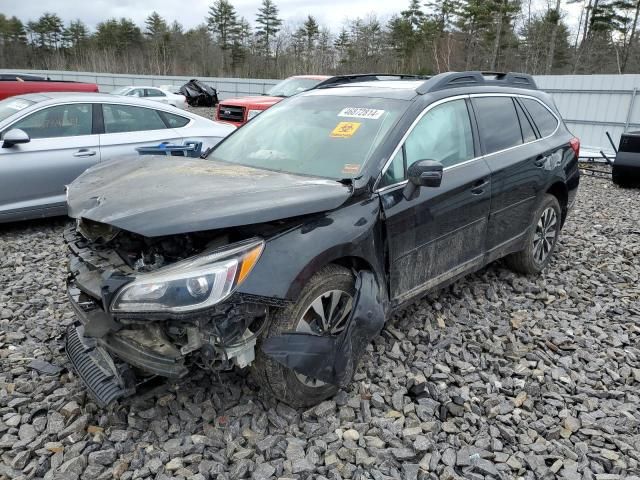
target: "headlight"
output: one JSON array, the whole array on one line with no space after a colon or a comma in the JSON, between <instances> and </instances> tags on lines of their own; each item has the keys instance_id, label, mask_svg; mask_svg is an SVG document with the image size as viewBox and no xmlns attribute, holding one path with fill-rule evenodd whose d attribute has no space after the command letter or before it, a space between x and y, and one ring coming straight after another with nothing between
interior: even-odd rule
<instances>
[{"instance_id":1,"label":"headlight","mask_svg":"<svg viewBox=\"0 0 640 480\"><path fill-rule=\"evenodd\" d=\"M260 239L252 239L223 250L218 250L189 258L153 272L141 274L132 282L127 284L119 291L111 304L111 311L118 312L185 312L205 308L220 302L229 296L247 277L257 262L264 248L264 241Z\"/></svg>"},{"instance_id":2,"label":"headlight","mask_svg":"<svg viewBox=\"0 0 640 480\"><path fill-rule=\"evenodd\" d=\"M247 121L250 120L259 114L263 112L263 110L249 110L247 116Z\"/></svg>"}]
</instances>

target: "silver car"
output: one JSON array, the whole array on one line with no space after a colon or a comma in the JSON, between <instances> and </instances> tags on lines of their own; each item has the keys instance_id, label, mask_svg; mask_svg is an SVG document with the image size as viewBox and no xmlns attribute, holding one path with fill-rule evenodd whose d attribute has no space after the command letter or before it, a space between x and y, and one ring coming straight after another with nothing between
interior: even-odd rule
<instances>
[{"instance_id":1,"label":"silver car","mask_svg":"<svg viewBox=\"0 0 640 480\"><path fill-rule=\"evenodd\" d=\"M136 147L155 146L162 142L181 143L186 140L203 141L203 150L213 146L236 128L230 125L212 121L186 111L177 110L172 106L135 98L116 97L108 94L70 93L44 93L12 97L0 102L0 223L40 217L66 214L65 187L85 170L97 163L128 155L136 162Z\"/></svg>"},{"instance_id":2,"label":"silver car","mask_svg":"<svg viewBox=\"0 0 640 480\"><path fill-rule=\"evenodd\" d=\"M187 105L184 95L170 91L161 87L141 86L126 86L114 90L111 94L117 95L130 96L142 98L171 105L178 108L185 109Z\"/></svg>"}]
</instances>

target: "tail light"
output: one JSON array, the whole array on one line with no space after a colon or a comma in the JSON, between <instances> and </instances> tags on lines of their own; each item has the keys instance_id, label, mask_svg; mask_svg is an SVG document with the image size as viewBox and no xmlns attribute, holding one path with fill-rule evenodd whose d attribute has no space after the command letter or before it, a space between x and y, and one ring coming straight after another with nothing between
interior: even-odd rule
<instances>
[{"instance_id":1,"label":"tail light","mask_svg":"<svg viewBox=\"0 0 640 480\"><path fill-rule=\"evenodd\" d=\"M575 137L570 140L570 146L573 151L574 151L576 158L579 158L580 148L580 140L576 137Z\"/></svg>"}]
</instances>

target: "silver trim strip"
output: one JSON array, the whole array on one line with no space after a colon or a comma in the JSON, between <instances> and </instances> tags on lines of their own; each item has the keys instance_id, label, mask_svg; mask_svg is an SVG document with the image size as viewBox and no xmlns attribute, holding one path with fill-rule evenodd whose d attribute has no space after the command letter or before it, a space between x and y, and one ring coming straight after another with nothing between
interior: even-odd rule
<instances>
[{"instance_id":1,"label":"silver trim strip","mask_svg":"<svg viewBox=\"0 0 640 480\"><path fill-rule=\"evenodd\" d=\"M536 97L523 94L499 93L484 93L480 94L469 94L456 96L442 99L427 106L413 122L385 164L374 186L374 193L384 193L395 188L406 184L407 180L376 189L386 171L409 135L413 130L416 125L428 111L437 106L450 101L468 98L493 97L514 97L531 99L536 101L542 105L553 115L557 122L555 130L550 134L535 140L484 155L479 156L451 166L445 167L444 171L451 170L476 161L482 159L541 141L551 137L556 134L560 127L561 121L557 115L542 101Z\"/></svg>"}]
</instances>

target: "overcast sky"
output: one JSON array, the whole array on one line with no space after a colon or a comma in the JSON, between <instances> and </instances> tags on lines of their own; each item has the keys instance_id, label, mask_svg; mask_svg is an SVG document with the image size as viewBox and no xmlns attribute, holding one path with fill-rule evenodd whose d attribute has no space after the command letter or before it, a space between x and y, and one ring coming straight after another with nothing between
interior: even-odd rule
<instances>
[{"instance_id":1,"label":"overcast sky","mask_svg":"<svg viewBox=\"0 0 640 480\"><path fill-rule=\"evenodd\" d=\"M213 0L60 0L50 3L39 0L0 0L0 11L6 15L15 15L23 21L36 18L46 11L56 12L65 22L79 18L93 29L97 23L111 17L125 17L133 19L138 25L143 25L145 18L154 10L170 22L177 20L188 29L202 23ZM346 19L353 19L375 13L381 20L385 20L402 10L409 4L409 0L274 0L280 11L281 18L288 22L296 23L303 20L310 14L317 18L321 25L328 25L333 32L338 31ZM262 0L231 0L239 14L253 23ZM573 30L579 15L580 5L574 5L564 8L568 13L568 22ZM535 7L539 8L546 4L546 0L533 0Z\"/></svg>"}]
</instances>

